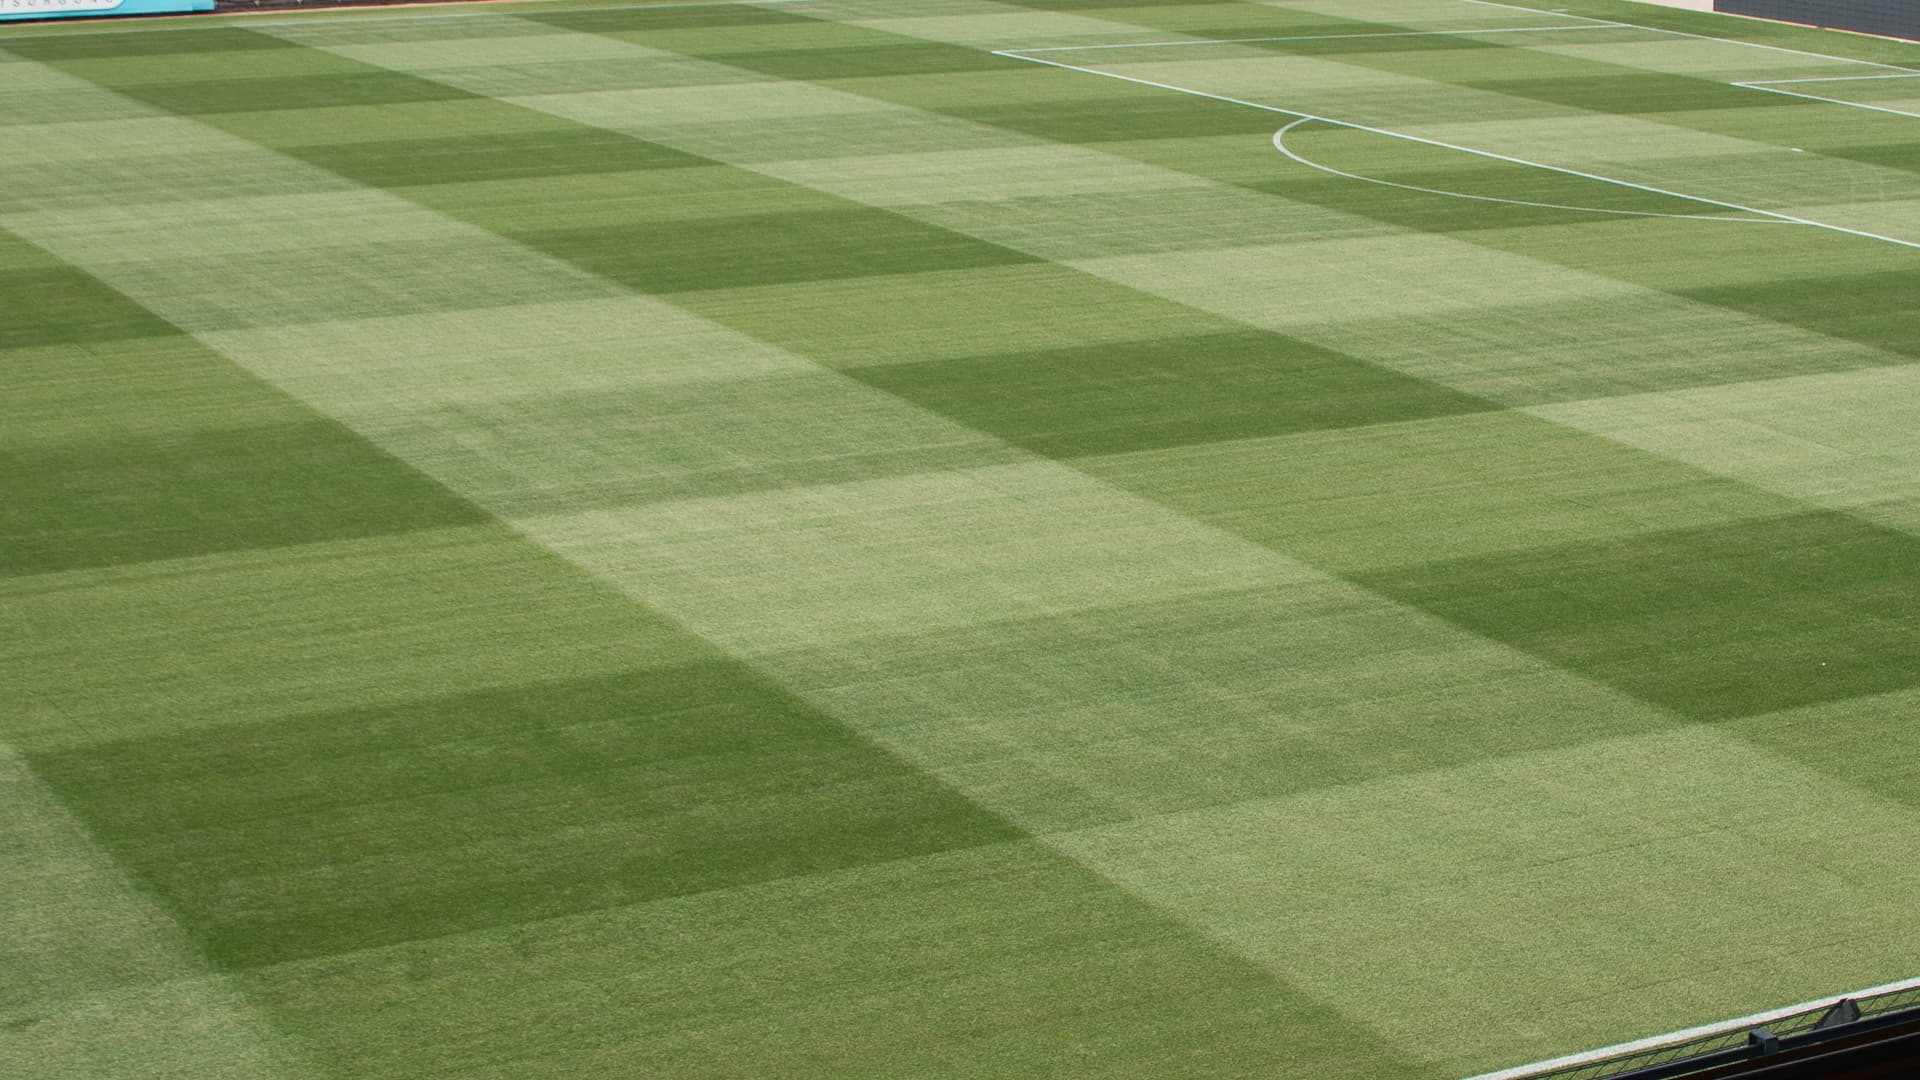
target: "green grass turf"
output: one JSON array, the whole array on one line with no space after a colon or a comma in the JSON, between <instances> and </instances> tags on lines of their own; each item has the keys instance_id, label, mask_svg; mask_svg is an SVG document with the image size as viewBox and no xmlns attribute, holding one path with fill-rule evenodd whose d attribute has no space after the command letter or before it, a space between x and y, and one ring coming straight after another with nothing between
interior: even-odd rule
<instances>
[{"instance_id":1,"label":"green grass turf","mask_svg":"<svg viewBox=\"0 0 1920 1080\"><path fill-rule=\"evenodd\" d=\"M1734 82L1877 73L1898 45L1601 0L1562 4L1572 13L1814 51L1819 57L1634 28L1574 29L1565 14L1440 0L1002 3L814 0L788 5L542 5L7 30L0 43L0 863L0 1072L41 1076L1457 1076L1888 981L1920 968L1902 900L1916 887L1920 551L1914 246L1919 205L1920 120L1741 88ZM1269 142L1290 117L1221 96L1484 150L1484 156L1322 122L1289 133L1293 162ZM994 50L1222 38L1311 39L1035 53L1091 71L1051 69ZM1905 102L1894 87L1858 82L1846 100ZM1831 224L1785 225L1684 194Z\"/></svg>"}]
</instances>

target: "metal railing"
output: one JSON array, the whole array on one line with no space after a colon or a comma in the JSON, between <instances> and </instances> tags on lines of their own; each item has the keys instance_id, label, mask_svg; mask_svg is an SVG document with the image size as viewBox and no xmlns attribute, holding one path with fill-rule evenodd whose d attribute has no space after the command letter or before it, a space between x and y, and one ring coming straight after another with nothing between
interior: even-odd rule
<instances>
[{"instance_id":1,"label":"metal railing","mask_svg":"<svg viewBox=\"0 0 1920 1080\"><path fill-rule=\"evenodd\" d=\"M1660 1080L1744 1061L1910 1019L1920 1019L1920 983L1840 998L1794 1012L1767 1014L1715 1031L1626 1049L1616 1054L1572 1062L1545 1062L1535 1071L1517 1070L1499 1074L1509 1080Z\"/></svg>"},{"instance_id":2,"label":"metal railing","mask_svg":"<svg viewBox=\"0 0 1920 1080\"><path fill-rule=\"evenodd\" d=\"M1475 1076L1472 1080L1661 1080L1744 1061L1908 1022L1920 1022L1920 977L1900 982L1746 1017L1602 1049Z\"/></svg>"}]
</instances>

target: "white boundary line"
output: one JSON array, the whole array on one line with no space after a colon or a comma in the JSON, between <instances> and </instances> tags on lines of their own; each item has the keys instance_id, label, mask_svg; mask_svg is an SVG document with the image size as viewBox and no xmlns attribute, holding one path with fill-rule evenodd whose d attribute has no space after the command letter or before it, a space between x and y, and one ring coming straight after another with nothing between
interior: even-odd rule
<instances>
[{"instance_id":1,"label":"white boundary line","mask_svg":"<svg viewBox=\"0 0 1920 1080\"><path fill-rule=\"evenodd\" d=\"M1758 85L1774 85L1825 82L1839 82L1900 79L1920 77L1920 72L1904 73L1893 74L1777 79L1764 79L1735 83L1734 85L1750 87Z\"/></svg>"},{"instance_id":2,"label":"white boundary line","mask_svg":"<svg viewBox=\"0 0 1920 1080\"><path fill-rule=\"evenodd\" d=\"M1315 121L1303 118L1294 121L1277 130L1271 139L1275 149L1297 163L1342 178L1426 194L1518 206L1578 212L1640 217L1756 224L1791 224L1774 218L1748 218L1711 215L1677 214L1566 205L1472 194L1418 186L1345 172L1304 157L1285 145L1284 138L1287 133L1304 124Z\"/></svg>"},{"instance_id":3,"label":"white boundary line","mask_svg":"<svg viewBox=\"0 0 1920 1080\"><path fill-rule=\"evenodd\" d=\"M1920 70L1900 65L1843 57L1760 43L1623 22L1611 22L1617 26L1628 26L1656 33L1761 49L1789 54L1864 65L1920 74ZM1459 0L1461 2L1540 15L1552 15L1594 23L1610 21L1559 12L1550 11L1490 0Z\"/></svg>"},{"instance_id":4,"label":"white boundary line","mask_svg":"<svg viewBox=\"0 0 1920 1080\"><path fill-rule=\"evenodd\" d=\"M1914 112L1839 98L1782 89L1763 83L1733 83L1732 85L1743 88L1821 102L1836 104L1871 111L1907 117L1920 118L1920 112ZM1912 76L1870 76L1869 78L1908 77Z\"/></svg>"},{"instance_id":5,"label":"white boundary line","mask_svg":"<svg viewBox=\"0 0 1920 1080\"><path fill-rule=\"evenodd\" d=\"M1723 1021L1567 1056L1476 1075L1465 1080L1515 1080L1556 1069L1562 1069L1698 1038L1760 1026L1772 1020L1833 1005L1844 999L1855 999L1920 988L1920 976L1847 993L1823 997L1799 1004L1782 1007L1731 1020Z\"/></svg>"},{"instance_id":6,"label":"white boundary line","mask_svg":"<svg viewBox=\"0 0 1920 1080\"><path fill-rule=\"evenodd\" d=\"M1611 25L1628 26L1656 33L1761 49L1795 55L1889 69L1897 74L1870 76L1850 76L1798 79L1737 81L1728 85L1905 117L1920 118L1920 112L1912 112L1843 99L1776 89L1777 84L1834 81L1850 81L1881 78L1906 78L1920 76L1920 69L1886 63L1832 55L1754 42L1614 21ZM1591 23L1603 21L1561 12L1545 12L1538 9L1489 0L1460 0L1465 3L1540 14L1554 14Z\"/></svg>"},{"instance_id":7,"label":"white boundary line","mask_svg":"<svg viewBox=\"0 0 1920 1080\"><path fill-rule=\"evenodd\" d=\"M332 17L351 24L481 17L510 18L523 13L518 7L500 11L496 4L530 5L571 2L562 0L401 0L388 6L410 10L405 14L385 14L374 4L287 10L190 13L157 16L167 22L160 26L146 20L106 20L113 24L66 30L63 23L25 23L13 29L44 32L21 33L15 38L20 41L135 33L304 24ZM812 0L674 0L662 3L611 4L580 7L538 9L539 14L589 13L607 11L765 5L805 3ZM4 50L7 40L0 36L0 50ZM433 11L417 11L421 8L442 9Z\"/></svg>"},{"instance_id":8,"label":"white boundary line","mask_svg":"<svg viewBox=\"0 0 1920 1080\"><path fill-rule=\"evenodd\" d=\"M1920 241L1911 241L1777 212L1552 165L1442 141L1286 108L1220 95L1185 87L1029 55L1020 50L992 50L994 55L1208 99L1306 120L1315 120L1338 126L1506 162L1672 197L1786 222L1803 225L1919 250ZM1487 0L1465 0L1479 3Z\"/></svg>"},{"instance_id":9,"label":"white boundary line","mask_svg":"<svg viewBox=\"0 0 1920 1080\"><path fill-rule=\"evenodd\" d=\"M1060 46L1021 49L1016 51L1031 53L1102 50L1266 42L1340 40L1437 36L1450 36L1529 32L1558 32L1603 29L1629 26L1625 24L1600 23L1595 25L1522 27L1469 30L1388 32L1212 39L1192 39L1131 43Z\"/></svg>"}]
</instances>

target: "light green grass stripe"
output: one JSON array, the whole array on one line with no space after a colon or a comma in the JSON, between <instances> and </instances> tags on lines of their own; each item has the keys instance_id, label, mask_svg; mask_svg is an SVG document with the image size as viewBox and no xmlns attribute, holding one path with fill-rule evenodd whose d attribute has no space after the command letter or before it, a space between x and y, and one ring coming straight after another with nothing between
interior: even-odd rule
<instances>
[{"instance_id":1,"label":"light green grass stripe","mask_svg":"<svg viewBox=\"0 0 1920 1080\"><path fill-rule=\"evenodd\" d=\"M275 1078L313 1075L313 1070L259 1013L233 978L214 974L170 916L136 886L12 749L0 743L0 924L0 1031L0 1074L49 1080L105 1080L142 1077Z\"/></svg>"},{"instance_id":2,"label":"light green grass stripe","mask_svg":"<svg viewBox=\"0 0 1920 1080\"><path fill-rule=\"evenodd\" d=\"M1714 729L1688 729L1513 758L1075 833L1055 839L1078 858L1276 969L1288 970L1315 992L1409 1046L1422 1045L1458 1075L1564 1053L1901 978L1920 964L1904 900L1920 882L1910 840L1920 823L1912 806L1884 800ZM1830 825L1849 821L1844 839Z\"/></svg>"},{"instance_id":3,"label":"light green grass stripe","mask_svg":"<svg viewBox=\"0 0 1920 1080\"><path fill-rule=\"evenodd\" d=\"M1804 376L1721 387L1565 403L1528 410L1537 415L1816 506L1832 508L1911 533L1920 533L1920 434L1913 421L1920 412L1920 367L1905 366L1865 371Z\"/></svg>"}]
</instances>

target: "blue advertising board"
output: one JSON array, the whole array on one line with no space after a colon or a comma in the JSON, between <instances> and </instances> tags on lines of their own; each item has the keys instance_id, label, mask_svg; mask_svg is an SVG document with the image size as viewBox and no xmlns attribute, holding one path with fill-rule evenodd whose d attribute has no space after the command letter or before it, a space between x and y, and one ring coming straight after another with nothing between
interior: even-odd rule
<instances>
[{"instance_id":1,"label":"blue advertising board","mask_svg":"<svg viewBox=\"0 0 1920 1080\"><path fill-rule=\"evenodd\" d=\"M1920 4L1912 0L1715 0L1714 10L1725 13L1739 14L1878 35L1920 40Z\"/></svg>"},{"instance_id":2,"label":"blue advertising board","mask_svg":"<svg viewBox=\"0 0 1920 1080\"><path fill-rule=\"evenodd\" d=\"M31 19L214 11L214 0L0 0L0 21Z\"/></svg>"}]
</instances>

